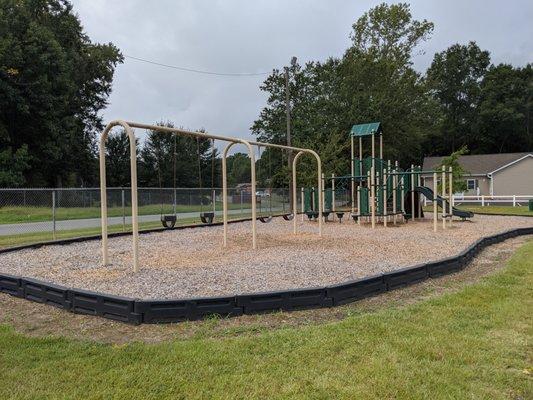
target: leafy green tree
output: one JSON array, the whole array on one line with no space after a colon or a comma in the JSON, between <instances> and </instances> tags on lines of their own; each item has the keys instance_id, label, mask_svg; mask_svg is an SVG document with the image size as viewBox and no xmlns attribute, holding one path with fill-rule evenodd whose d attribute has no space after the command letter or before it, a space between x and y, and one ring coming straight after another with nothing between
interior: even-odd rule
<instances>
[{"instance_id":1,"label":"leafy green tree","mask_svg":"<svg viewBox=\"0 0 533 400\"><path fill-rule=\"evenodd\" d=\"M292 138L295 145L313 148L321 155L325 171L344 175L349 169L350 146L348 132L353 124L372 121L382 121L385 132L385 158L399 159L403 164L421 160L423 140L434 127L438 112L435 102L429 96L422 76L412 68L412 57L418 45L429 38L434 25L427 21L413 20L408 4L393 5L381 4L359 18L353 26L352 43L341 59L329 59L324 62L310 62L303 66L296 64L289 68L290 78ZM267 104L253 125L252 130L260 139L276 143L285 143L285 84L284 73L275 69L260 88L269 94ZM299 167L302 176L298 183L316 184L314 161L307 156ZM276 170L288 174L288 168L284 168L280 158L276 160Z\"/></svg>"},{"instance_id":2,"label":"leafy green tree","mask_svg":"<svg viewBox=\"0 0 533 400\"><path fill-rule=\"evenodd\" d=\"M393 5L381 4L361 16L353 26L352 45L345 53L340 68L342 80L341 87L341 103L345 108L343 127L346 133L352 124L374 121L381 121L384 128L384 158L397 160L406 165L419 160L422 152L421 144L427 133L431 131L435 117L435 107L428 95L421 75L414 70L412 58L418 46L429 38L434 28L433 24L425 20L419 21L412 18L408 4L402 3Z\"/></svg>"},{"instance_id":3,"label":"leafy green tree","mask_svg":"<svg viewBox=\"0 0 533 400\"><path fill-rule=\"evenodd\" d=\"M0 4L0 148L12 147L14 155L20 149L26 146L31 157L24 172L25 185L44 185L95 184L97 172L95 135L103 128L99 113L107 104L115 68L123 59L118 49L112 44L94 44L84 32L79 19L72 9L72 5L67 0L2 0Z\"/></svg>"},{"instance_id":4,"label":"leafy green tree","mask_svg":"<svg viewBox=\"0 0 533 400\"><path fill-rule=\"evenodd\" d=\"M501 64L497 66L492 66L487 72L481 85L479 111L480 129L481 133L477 152L486 153L519 152L533 150L533 136L530 125L530 117L533 107L533 69L531 63L523 68L515 68L507 64Z\"/></svg>"},{"instance_id":5,"label":"leafy green tree","mask_svg":"<svg viewBox=\"0 0 533 400\"><path fill-rule=\"evenodd\" d=\"M251 180L250 159L247 154L241 153L235 153L235 154L228 156L226 162L227 162L228 180L228 187L234 187L239 184L244 183L249 183Z\"/></svg>"},{"instance_id":6,"label":"leafy green tree","mask_svg":"<svg viewBox=\"0 0 533 400\"><path fill-rule=\"evenodd\" d=\"M25 182L24 177L24 173L29 167L29 163L30 157L28 153L28 149L26 145L23 145L13 153L11 146L1 151L0 152L0 187L19 187L23 186Z\"/></svg>"},{"instance_id":7,"label":"leafy green tree","mask_svg":"<svg viewBox=\"0 0 533 400\"><path fill-rule=\"evenodd\" d=\"M106 176L107 185L111 187L129 187L131 184L130 167L130 145L128 136L122 129L119 133L109 135L106 144L106 164L107 178ZM137 153L139 155L139 141L136 137Z\"/></svg>"},{"instance_id":8,"label":"leafy green tree","mask_svg":"<svg viewBox=\"0 0 533 400\"><path fill-rule=\"evenodd\" d=\"M220 171L216 148L212 149L212 143L210 139L199 139L155 130L149 131L149 133L140 153L141 169L139 179L142 186L155 187L174 187L174 171L176 187L202 187L206 188L220 184ZM171 122L161 122L156 125L171 127L175 127ZM213 183L211 173L214 168ZM214 158L214 166L212 163Z\"/></svg>"},{"instance_id":9,"label":"leafy green tree","mask_svg":"<svg viewBox=\"0 0 533 400\"><path fill-rule=\"evenodd\" d=\"M468 149L465 145L459 149L460 150L455 151L448 156L443 158L441 163L437 170L442 170L443 166L447 172L451 166L452 172L453 186L454 192L463 192L467 190L467 185L464 179L464 175L468 173L462 166L459 162L459 157L468 153ZM439 192L441 192L443 187L439 183Z\"/></svg>"},{"instance_id":10,"label":"leafy green tree","mask_svg":"<svg viewBox=\"0 0 533 400\"><path fill-rule=\"evenodd\" d=\"M481 50L475 42L471 42L467 45L454 44L443 52L435 54L433 62L427 72L427 85L438 102L443 116L441 126L436 135L432 135L426 146L427 152L431 154L450 153L465 145L473 150L477 148L476 144L481 138L478 121L478 116L481 91L481 84L490 63L490 56L488 51Z\"/></svg>"}]
</instances>

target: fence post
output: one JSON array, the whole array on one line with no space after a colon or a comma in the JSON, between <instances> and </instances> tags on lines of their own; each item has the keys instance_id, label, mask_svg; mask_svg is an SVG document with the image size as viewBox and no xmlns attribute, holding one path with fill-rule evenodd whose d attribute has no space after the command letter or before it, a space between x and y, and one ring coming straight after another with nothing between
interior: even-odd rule
<instances>
[{"instance_id":1,"label":"fence post","mask_svg":"<svg viewBox=\"0 0 533 400\"><path fill-rule=\"evenodd\" d=\"M241 216L243 213L243 191L241 188L240 195L240 206Z\"/></svg>"},{"instance_id":2,"label":"fence post","mask_svg":"<svg viewBox=\"0 0 533 400\"><path fill-rule=\"evenodd\" d=\"M56 238L56 192L54 189L52 192L52 212L53 232L53 240L57 239Z\"/></svg>"},{"instance_id":3,"label":"fence post","mask_svg":"<svg viewBox=\"0 0 533 400\"><path fill-rule=\"evenodd\" d=\"M484 207L485 203L484 199L485 199L484 195L482 195L481 198L481 206Z\"/></svg>"},{"instance_id":4,"label":"fence post","mask_svg":"<svg viewBox=\"0 0 533 400\"><path fill-rule=\"evenodd\" d=\"M173 201L173 211L174 215L176 215L177 199L177 190L178 189L174 188L173 193L174 196Z\"/></svg>"},{"instance_id":5,"label":"fence post","mask_svg":"<svg viewBox=\"0 0 533 400\"><path fill-rule=\"evenodd\" d=\"M126 221L125 210L125 192L123 188L121 191L121 200L122 208L123 232L127 231L126 230L125 224L126 225L125 219Z\"/></svg>"},{"instance_id":6,"label":"fence post","mask_svg":"<svg viewBox=\"0 0 533 400\"><path fill-rule=\"evenodd\" d=\"M513 195L513 207L516 207L516 195Z\"/></svg>"}]
</instances>

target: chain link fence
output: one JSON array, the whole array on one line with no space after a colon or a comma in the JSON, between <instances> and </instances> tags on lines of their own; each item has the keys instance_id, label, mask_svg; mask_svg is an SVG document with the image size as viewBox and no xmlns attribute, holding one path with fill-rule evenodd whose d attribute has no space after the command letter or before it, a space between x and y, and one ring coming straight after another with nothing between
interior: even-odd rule
<instances>
[{"instance_id":1,"label":"chain link fence","mask_svg":"<svg viewBox=\"0 0 533 400\"><path fill-rule=\"evenodd\" d=\"M22 188L20 189L0 189L0 247L6 247L63 238L96 235L100 233L100 188L88 188L36 189ZM179 224L184 225L201 223L200 212L215 211L215 222L221 218L223 205L221 188L176 188L138 188L139 226L140 230L161 227L161 216L175 214ZM256 198L258 215L290 213L289 198L289 188L275 189L258 188L254 196L247 188L229 188L228 193L228 213L230 219L250 218L252 199ZM129 188L107 188L107 195L109 232L126 232L131 230L131 192ZM300 204L300 190L296 204Z\"/></svg>"}]
</instances>

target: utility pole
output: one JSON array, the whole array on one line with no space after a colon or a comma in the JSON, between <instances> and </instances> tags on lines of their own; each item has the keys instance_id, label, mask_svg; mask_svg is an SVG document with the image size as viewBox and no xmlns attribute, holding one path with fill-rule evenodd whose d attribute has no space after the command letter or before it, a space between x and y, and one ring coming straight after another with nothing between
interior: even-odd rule
<instances>
[{"instance_id":1,"label":"utility pole","mask_svg":"<svg viewBox=\"0 0 533 400\"><path fill-rule=\"evenodd\" d=\"M285 67L285 91L286 113L286 140L287 146L292 146L291 133L290 101L289 80L289 67ZM292 166L293 156L292 151L288 150L288 167L290 172L292 170ZM292 197L292 191L293 190L289 189L289 197L290 209L293 210L293 201L296 201ZM291 60L291 66L295 66L297 62L297 59L294 55ZM292 173L289 178L289 188L292 188Z\"/></svg>"}]
</instances>

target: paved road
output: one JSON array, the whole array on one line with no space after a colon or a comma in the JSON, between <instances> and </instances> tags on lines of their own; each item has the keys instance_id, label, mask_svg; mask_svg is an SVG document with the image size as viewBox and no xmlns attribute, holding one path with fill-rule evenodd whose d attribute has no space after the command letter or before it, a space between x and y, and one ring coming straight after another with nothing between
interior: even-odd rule
<instances>
[{"instance_id":1,"label":"paved road","mask_svg":"<svg viewBox=\"0 0 533 400\"><path fill-rule=\"evenodd\" d=\"M53 221L38 222L11 224L0 224L0 236L14 235L27 233L40 232L51 232L53 229ZM56 221L56 231L71 230L89 228L100 227L100 218L91 218L87 219L77 219ZM139 215L139 223L144 222L152 222L160 220L160 215ZM199 212L177 213L178 220L197 217L199 216ZM108 217L108 225L123 225L123 217ZM251 209L237 209L228 211L229 215L247 214L251 213ZM126 217L125 224L131 223L131 217ZM216 216L222 216L222 211L217 211ZM280 209L276 211L282 211Z\"/></svg>"}]
</instances>

